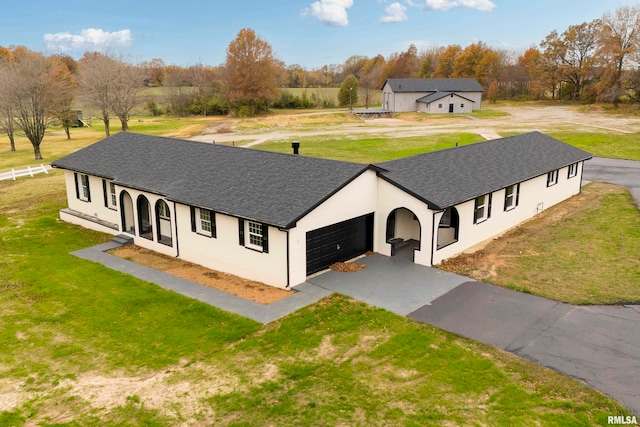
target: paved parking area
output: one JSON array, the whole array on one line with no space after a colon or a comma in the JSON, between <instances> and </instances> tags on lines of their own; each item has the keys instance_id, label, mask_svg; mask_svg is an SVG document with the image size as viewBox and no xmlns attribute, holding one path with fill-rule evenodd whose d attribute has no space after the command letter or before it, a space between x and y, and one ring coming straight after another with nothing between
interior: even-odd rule
<instances>
[{"instance_id":1,"label":"paved parking area","mask_svg":"<svg viewBox=\"0 0 640 427\"><path fill-rule=\"evenodd\" d=\"M610 183L624 186L629 190L637 205L640 207L640 162L636 161L595 157L585 163L583 178L586 181L597 181Z\"/></svg>"},{"instance_id":2,"label":"paved parking area","mask_svg":"<svg viewBox=\"0 0 640 427\"><path fill-rule=\"evenodd\" d=\"M574 306L511 290L484 283L469 281L410 314L409 317L484 343L493 345L583 381L607 394L625 405L636 414L640 416L640 306Z\"/></svg>"}]
</instances>

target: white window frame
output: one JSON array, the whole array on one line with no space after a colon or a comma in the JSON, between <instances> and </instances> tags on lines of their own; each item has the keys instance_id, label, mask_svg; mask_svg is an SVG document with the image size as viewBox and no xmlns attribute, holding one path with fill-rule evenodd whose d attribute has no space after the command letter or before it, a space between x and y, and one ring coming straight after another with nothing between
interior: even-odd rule
<instances>
[{"instance_id":1,"label":"white window frame","mask_svg":"<svg viewBox=\"0 0 640 427\"><path fill-rule=\"evenodd\" d=\"M554 170L554 171L548 173L547 176L547 187L550 187L557 184L558 182L558 178L559 172L558 170Z\"/></svg>"},{"instance_id":2,"label":"white window frame","mask_svg":"<svg viewBox=\"0 0 640 427\"><path fill-rule=\"evenodd\" d=\"M113 209L117 208L117 202L116 187L114 183L109 181L108 186L108 191L109 191L107 199L108 205L108 207Z\"/></svg>"},{"instance_id":3,"label":"white window frame","mask_svg":"<svg viewBox=\"0 0 640 427\"><path fill-rule=\"evenodd\" d=\"M245 246L254 250L263 251L263 239L264 235L263 230L263 224L258 222L250 221L246 221L245 223L246 230L245 228L246 237Z\"/></svg>"},{"instance_id":4,"label":"white window frame","mask_svg":"<svg viewBox=\"0 0 640 427\"><path fill-rule=\"evenodd\" d=\"M90 190L89 185L89 176L85 174L80 174L79 177L80 177L79 190L79 199L88 202L89 200Z\"/></svg>"},{"instance_id":5,"label":"white window frame","mask_svg":"<svg viewBox=\"0 0 640 427\"><path fill-rule=\"evenodd\" d=\"M443 104L441 103L438 104L438 109L442 109L443 108Z\"/></svg>"},{"instance_id":6,"label":"white window frame","mask_svg":"<svg viewBox=\"0 0 640 427\"><path fill-rule=\"evenodd\" d=\"M474 201L474 224L478 224L485 221L489 218L488 212L489 206L489 194L485 194L476 198ZM481 208L483 212L482 216L477 216L477 213ZM483 199L482 203L479 202L480 199Z\"/></svg>"},{"instance_id":7,"label":"white window frame","mask_svg":"<svg viewBox=\"0 0 640 427\"><path fill-rule=\"evenodd\" d=\"M505 205L504 210L509 211L515 209L517 206L517 201L519 189L519 184L515 184L505 188ZM508 192L511 188L511 193Z\"/></svg>"},{"instance_id":8,"label":"white window frame","mask_svg":"<svg viewBox=\"0 0 640 427\"><path fill-rule=\"evenodd\" d=\"M578 163L575 163L568 166L568 179L572 178L577 176L578 172Z\"/></svg>"},{"instance_id":9,"label":"white window frame","mask_svg":"<svg viewBox=\"0 0 640 427\"><path fill-rule=\"evenodd\" d=\"M212 231L213 229L213 225L210 211L204 209L196 208L196 229L197 233L207 236L211 237L213 235Z\"/></svg>"}]
</instances>

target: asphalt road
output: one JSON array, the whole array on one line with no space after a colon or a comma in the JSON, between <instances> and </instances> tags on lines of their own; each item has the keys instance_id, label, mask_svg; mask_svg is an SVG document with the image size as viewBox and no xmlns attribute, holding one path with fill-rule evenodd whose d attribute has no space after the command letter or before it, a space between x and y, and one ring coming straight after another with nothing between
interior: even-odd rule
<instances>
[{"instance_id":1,"label":"asphalt road","mask_svg":"<svg viewBox=\"0 0 640 427\"><path fill-rule=\"evenodd\" d=\"M583 180L590 181L597 181L610 183L624 186L628 188L636 203L640 208L640 161L635 161L595 157L585 163Z\"/></svg>"},{"instance_id":2,"label":"asphalt road","mask_svg":"<svg viewBox=\"0 0 640 427\"><path fill-rule=\"evenodd\" d=\"M410 314L411 318L434 325L454 333L485 343L493 345L583 381L627 406L635 415L640 416L640 306L573 306L479 282L466 282Z\"/></svg>"}]
</instances>

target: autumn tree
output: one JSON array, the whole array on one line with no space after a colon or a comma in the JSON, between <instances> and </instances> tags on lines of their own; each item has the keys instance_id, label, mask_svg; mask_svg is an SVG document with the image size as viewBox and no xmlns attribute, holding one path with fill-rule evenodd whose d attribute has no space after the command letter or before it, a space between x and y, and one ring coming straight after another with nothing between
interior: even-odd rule
<instances>
[{"instance_id":1,"label":"autumn tree","mask_svg":"<svg viewBox=\"0 0 640 427\"><path fill-rule=\"evenodd\" d=\"M385 62L383 55L379 55L367 60L361 71L361 75L359 81L359 90L365 104L365 108L369 108L370 101L374 94L380 90L383 84L382 77L382 73Z\"/></svg>"},{"instance_id":2,"label":"autumn tree","mask_svg":"<svg viewBox=\"0 0 640 427\"><path fill-rule=\"evenodd\" d=\"M10 141L10 151L14 152L16 151L15 142L15 123L14 119L15 115L11 104L7 102L2 102L2 96L6 89L3 89L3 85L7 84L4 79L6 79L10 76L6 73L0 73L0 125L2 125ZM0 70L4 69L4 67L8 67L13 61L13 55L10 49L6 48L0 46Z\"/></svg>"},{"instance_id":3,"label":"autumn tree","mask_svg":"<svg viewBox=\"0 0 640 427\"><path fill-rule=\"evenodd\" d=\"M449 45L439 56L437 65L433 73L432 77L441 78L449 78L453 76L455 63L457 57L462 51L461 46L457 45Z\"/></svg>"},{"instance_id":4,"label":"autumn tree","mask_svg":"<svg viewBox=\"0 0 640 427\"><path fill-rule=\"evenodd\" d=\"M14 62L3 62L0 66L0 82L2 82L0 104L11 106L11 114L15 114L15 125L22 131L32 144L36 161L42 159L40 147L47 128L55 121L54 112L58 107L61 96L67 88L65 79L60 78L67 69L60 62L31 51L22 48L19 52L14 52Z\"/></svg>"},{"instance_id":5,"label":"autumn tree","mask_svg":"<svg viewBox=\"0 0 640 427\"><path fill-rule=\"evenodd\" d=\"M350 110L354 104L357 104L358 100L358 81L354 75L349 75L343 82L340 88L338 95L339 106L349 106Z\"/></svg>"},{"instance_id":6,"label":"autumn tree","mask_svg":"<svg viewBox=\"0 0 640 427\"><path fill-rule=\"evenodd\" d=\"M252 29L245 28L240 31L237 36L230 44L227 50L226 67L228 90L228 95L231 102L242 104L247 102L251 110L251 115L255 115L256 107L259 103L266 102L277 98L279 90L277 85L278 70L271 46L257 35Z\"/></svg>"}]
</instances>

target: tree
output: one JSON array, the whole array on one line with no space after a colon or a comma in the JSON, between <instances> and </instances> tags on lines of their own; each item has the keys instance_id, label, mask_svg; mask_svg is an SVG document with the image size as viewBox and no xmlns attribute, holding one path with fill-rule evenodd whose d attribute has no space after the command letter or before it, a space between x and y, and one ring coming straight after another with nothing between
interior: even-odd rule
<instances>
[{"instance_id":1,"label":"tree","mask_svg":"<svg viewBox=\"0 0 640 427\"><path fill-rule=\"evenodd\" d=\"M354 75L351 75L345 79L342 84L339 91L338 96L339 106L348 106L352 108L354 104L357 104L358 100L358 81Z\"/></svg>"},{"instance_id":2,"label":"tree","mask_svg":"<svg viewBox=\"0 0 640 427\"><path fill-rule=\"evenodd\" d=\"M2 86L7 84L6 80L9 76L5 73L0 73L0 124L2 124L7 135L10 141L10 152L16 152L15 141L15 124L14 119L15 115L11 103L7 102L2 102L2 95L7 91ZM12 63L13 63L13 55L11 50L0 46L0 70Z\"/></svg>"},{"instance_id":3,"label":"tree","mask_svg":"<svg viewBox=\"0 0 640 427\"><path fill-rule=\"evenodd\" d=\"M359 89L365 103L365 108L368 109L370 101L374 93L379 91L382 86L382 71L385 63L385 59L381 54L371 59L367 60L366 64L362 67L361 76L359 82Z\"/></svg>"},{"instance_id":4,"label":"tree","mask_svg":"<svg viewBox=\"0 0 640 427\"><path fill-rule=\"evenodd\" d=\"M84 55L79 64L79 78L80 88L86 103L100 111L101 118L105 125L106 137L110 136L110 120L112 113L121 121L122 131L127 131L131 111L138 103L138 94L144 83L144 72L142 68L128 62L121 58L102 54L97 52L91 52Z\"/></svg>"},{"instance_id":5,"label":"tree","mask_svg":"<svg viewBox=\"0 0 640 427\"><path fill-rule=\"evenodd\" d=\"M54 112L58 107L62 93L66 90L65 83L60 79L62 64L58 61L53 60L42 55L25 49L14 51L14 62L4 62L0 67L0 71L2 86L0 104L11 106L10 114L15 114L15 125L22 130L33 146L35 160L42 159L40 147L47 129L54 119Z\"/></svg>"},{"instance_id":6,"label":"tree","mask_svg":"<svg viewBox=\"0 0 640 427\"><path fill-rule=\"evenodd\" d=\"M640 46L640 5L619 7L614 13L605 13L601 20L602 24L600 36L600 53L603 59L602 64L605 70L599 89L601 97L613 99L614 104L619 103L619 98L624 92L624 71L629 68L633 54L639 50Z\"/></svg>"},{"instance_id":7,"label":"tree","mask_svg":"<svg viewBox=\"0 0 640 427\"><path fill-rule=\"evenodd\" d=\"M444 78L448 78L452 77L454 69L454 65L457 57L462 51L461 46L457 45L449 45L439 56L438 60L438 64L433 73L433 77Z\"/></svg>"},{"instance_id":8,"label":"tree","mask_svg":"<svg viewBox=\"0 0 640 427\"><path fill-rule=\"evenodd\" d=\"M497 82L495 80L490 83L490 84L486 94L487 99L492 103L495 104L498 96L499 91L499 87Z\"/></svg>"},{"instance_id":9,"label":"tree","mask_svg":"<svg viewBox=\"0 0 640 427\"><path fill-rule=\"evenodd\" d=\"M257 35L252 29L245 28L240 31L237 36L230 44L227 50L226 65L229 101L241 104L248 103L250 107L251 115L255 114L256 106L262 102L266 103L278 97L279 90L277 85L278 79L278 70L271 46Z\"/></svg>"}]
</instances>

